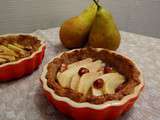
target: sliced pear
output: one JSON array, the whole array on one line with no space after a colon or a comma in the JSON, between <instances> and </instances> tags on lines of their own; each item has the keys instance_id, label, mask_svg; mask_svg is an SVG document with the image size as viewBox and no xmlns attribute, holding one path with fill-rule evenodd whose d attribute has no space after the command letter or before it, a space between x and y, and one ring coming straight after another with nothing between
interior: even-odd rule
<instances>
[{"instance_id":1,"label":"sliced pear","mask_svg":"<svg viewBox=\"0 0 160 120\"><path fill-rule=\"evenodd\" d=\"M90 58L86 59L84 59L84 60L73 63L69 65L68 66L67 70L66 70L63 72L59 72L57 73L57 77L59 84L63 87L68 87L69 89L73 75L77 74L80 68L83 67L84 67L91 62L92 62L92 59Z\"/></svg>"},{"instance_id":2,"label":"sliced pear","mask_svg":"<svg viewBox=\"0 0 160 120\"><path fill-rule=\"evenodd\" d=\"M16 60L14 56L2 55L0 55L0 58L9 60L10 61L15 61Z\"/></svg>"},{"instance_id":3,"label":"sliced pear","mask_svg":"<svg viewBox=\"0 0 160 120\"><path fill-rule=\"evenodd\" d=\"M76 67L82 65L86 65L84 64L91 63L93 60L91 58L87 58L80 61L76 62L75 62L71 64L68 65L68 68Z\"/></svg>"},{"instance_id":4,"label":"sliced pear","mask_svg":"<svg viewBox=\"0 0 160 120\"><path fill-rule=\"evenodd\" d=\"M80 76L77 74L75 74L72 78L70 88L74 90L77 90L78 85L80 81Z\"/></svg>"},{"instance_id":5,"label":"sliced pear","mask_svg":"<svg viewBox=\"0 0 160 120\"><path fill-rule=\"evenodd\" d=\"M14 43L14 47L15 46L19 48L24 49L25 47L17 43Z\"/></svg>"},{"instance_id":6,"label":"sliced pear","mask_svg":"<svg viewBox=\"0 0 160 120\"><path fill-rule=\"evenodd\" d=\"M114 94L117 87L122 84L125 80L125 77L122 75L118 73L107 73L109 74L105 74L99 77L99 78L103 79L105 83L103 89L105 94Z\"/></svg>"},{"instance_id":7,"label":"sliced pear","mask_svg":"<svg viewBox=\"0 0 160 120\"><path fill-rule=\"evenodd\" d=\"M85 67L85 68L89 69L89 72L97 72L98 70L99 69L104 66L104 65L101 60L98 60L94 62L93 63L91 58L88 58L71 64L69 66L68 64L68 69L61 73L60 72L57 74L57 78L61 86L66 87L72 87L74 89L76 88L78 83L76 83L80 80L76 80L79 78L78 72L81 67ZM76 76L73 78L71 77Z\"/></svg>"},{"instance_id":8,"label":"sliced pear","mask_svg":"<svg viewBox=\"0 0 160 120\"><path fill-rule=\"evenodd\" d=\"M4 55L8 55L18 57L18 54L17 54L12 50L8 48L3 45L0 45L0 50L1 50L0 54Z\"/></svg>"},{"instance_id":9,"label":"sliced pear","mask_svg":"<svg viewBox=\"0 0 160 120\"><path fill-rule=\"evenodd\" d=\"M90 72L97 72L100 68L104 66L105 65L101 62L103 61L98 60L94 62L92 62L90 63L85 66L85 69L86 67L89 71ZM77 72L73 77L71 81L71 89L76 90L79 83L80 77Z\"/></svg>"},{"instance_id":10,"label":"sliced pear","mask_svg":"<svg viewBox=\"0 0 160 120\"><path fill-rule=\"evenodd\" d=\"M24 46L17 43L14 43L15 46L20 48L24 50L28 50L26 51L31 50L32 50L32 46Z\"/></svg>"},{"instance_id":11,"label":"sliced pear","mask_svg":"<svg viewBox=\"0 0 160 120\"><path fill-rule=\"evenodd\" d=\"M8 61L6 59L0 58L0 64L6 63Z\"/></svg>"},{"instance_id":12,"label":"sliced pear","mask_svg":"<svg viewBox=\"0 0 160 120\"><path fill-rule=\"evenodd\" d=\"M78 92L83 93L85 96L87 94L93 83L96 79L98 77L103 74L99 72L94 72L96 73L92 72L91 73L87 73L83 75L80 79L80 81L78 87Z\"/></svg>"},{"instance_id":13,"label":"sliced pear","mask_svg":"<svg viewBox=\"0 0 160 120\"><path fill-rule=\"evenodd\" d=\"M82 66L76 66L78 67L73 67L68 69L61 73L62 72L58 72L57 74L57 78L59 83L62 87L68 87L69 89L71 81L74 74L75 76L76 72L77 74L79 70Z\"/></svg>"},{"instance_id":14,"label":"sliced pear","mask_svg":"<svg viewBox=\"0 0 160 120\"><path fill-rule=\"evenodd\" d=\"M92 92L93 96L99 96L103 95L103 90L101 89L97 89L92 86Z\"/></svg>"},{"instance_id":15,"label":"sliced pear","mask_svg":"<svg viewBox=\"0 0 160 120\"><path fill-rule=\"evenodd\" d=\"M11 49L16 52L22 55L25 55L25 51L22 49L14 45L10 44L9 44L6 46L10 49Z\"/></svg>"},{"instance_id":16,"label":"sliced pear","mask_svg":"<svg viewBox=\"0 0 160 120\"><path fill-rule=\"evenodd\" d=\"M105 64L100 60L96 60L98 61L92 62L86 65L86 68L89 69L89 72L96 72L101 68L105 66Z\"/></svg>"}]
</instances>

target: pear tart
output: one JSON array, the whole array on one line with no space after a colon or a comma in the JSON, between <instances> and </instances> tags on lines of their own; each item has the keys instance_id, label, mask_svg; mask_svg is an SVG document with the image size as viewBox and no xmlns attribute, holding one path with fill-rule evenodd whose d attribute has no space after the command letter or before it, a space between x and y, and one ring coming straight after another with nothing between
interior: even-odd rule
<instances>
[{"instance_id":1,"label":"pear tart","mask_svg":"<svg viewBox=\"0 0 160 120\"><path fill-rule=\"evenodd\" d=\"M41 80L45 94L52 103L61 111L76 119L83 120L92 119L99 120L109 119L113 119L118 117L124 112L128 111L134 103L143 87L144 86L140 70L137 67L130 59L116 52L110 51L105 49L97 48L81 48L83 49L78 49L65 52L57 56L50 61L44 68L41 78ZM88 114L92 114L89 117Z\"/></svg>"},{"instance_id":2,"label":"pear tart","mask_svg":"<svg viewBox=\"0 0 160 120\"><path fill-rule=\"evenodd\" d=\"M129 60L126 60L122 57L113 53L111 55L109 54L105 54L108 53L104 50L100 51L95 51L95 49L91 49L87 48L89 49L85 49L78 51L76 50L69 53L66 53L62 54L60 58L57 58L52 61L48 66L48 73L46 77L48 78L48 83L51 88L53 88L58 95L68 97L73 100L77 102L89 102L95 104L101 104L107 101L114 100L119 100L123 98L123 96L130 94L134 89L134 87L141 83L138 77L140 73Z\"/></svg>"},{"instance_id":3,"label":"pear tart","mask_svg":"<svg viewBox=\"0 0 160 120\"><path fill-rule=\"evenodd\" d=\"M38 50L38 49L40 46L41 45L39 40L35 40L37 39L34 37L22 35L18 35L20 36L10 36L6 38L7 37L0 37L0 65L6 63L16 61L22 58L30 56L34 51Z\"/></svg>"},{"instance_id":4,"label":"pear tart","mask_svg":"<svg viewBox=\"0 0 160 120\"><path fill-rule=\"evenodd\" d=\"M34 61L34 65L32 60L37 58L38 60L38 57L42 56L42 55L44 52L44 43L42 43L42 40L36 36L24 34L13 34L11 35L4 35L0 36L0 71L1 69L0 76L0 81L4 81L14 79L21 76L26 73L30 73L31 71L30 69L32 69L37 66L38 66L39 61L41 61L42 57L37 61L37 65L35 59ZM30 66L30 68L29 70L28 66ZM26 66L25 64L27 64L27 67ZM26 71L26 72L23 71L27 70ZM7 73L6 71L7 69ZM40 54L41 52L41 55ZM26 68L28 69L25 69ZM24 73L21 73L22 72Z\"/></svg>"}]
</instances>

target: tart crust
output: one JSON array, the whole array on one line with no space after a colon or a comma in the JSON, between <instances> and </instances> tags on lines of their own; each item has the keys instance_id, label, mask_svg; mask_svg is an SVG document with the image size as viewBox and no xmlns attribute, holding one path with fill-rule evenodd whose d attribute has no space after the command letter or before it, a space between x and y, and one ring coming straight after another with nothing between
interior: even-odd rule
<instances>
[{"instance_id":1,"label":"tart crust","mask_svg":"<svg viewBox=\"0 0 160 120\"><path fill-rule=\"evenodd\" d=\"M132 61L120 55L105 49L93 48L82 48L84 49L73 50L70 52L65 52L60 55L53 60L53 61L49 63L47 69L48 71L46 77L48 86L54 90L56 94L63 97L67 97L78 103L87 102L94 104L102 104L107 101L117 100L121 100L123 97L132 93L133 93L135 87L140 84L140 79L139 81L140 76L140 72ZM100 96L94 96L90 95L84 96L84 95L73 90L68 88L64 88L60 86L56 79L56 77L57 73L60 68L61 64L65 63L66 64L70 64L77 61L84 59L86 58L93 58L91 59L96 60L100 59L101 60L108 65L112 66L120 73L125 76L126 80L126 82L118 88L115 94L107 94Z\"/></svg>"}]
</instances>

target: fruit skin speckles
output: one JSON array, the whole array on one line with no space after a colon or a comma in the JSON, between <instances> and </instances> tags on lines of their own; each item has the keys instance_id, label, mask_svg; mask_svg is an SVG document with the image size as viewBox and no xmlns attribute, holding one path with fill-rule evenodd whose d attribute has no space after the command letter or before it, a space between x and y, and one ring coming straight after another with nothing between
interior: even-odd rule
<instances>
[{"instance_id":1,"label":"fruit skin speckles","mask_svg":"<svg viewBox=\"0 0 160 120\"><path fill-rule=\"evenodd\" d=\"M60 72L64 72L66 69L67 71L68 65L63 63L60 68Z\"/></svg>"},{"instance_id":2,"label":"fruit skin speckles","mask_svg":"<svg viewBox=\"0 0 160 120\"><path fill-rule=\"evenodd\" d=\"M83 67L79 69L81 70L78 71L78 73L81 77L83 74L89 73L89 70L86 68Z\"/></svg>"},{"instance_id":3,"label":"fruit skin speckles","mask_svg":"<svg viewBox=\"0 0 160 120\"><path fill-rule=\"evenodd\" d=\"M101 89L104 85L104 80L100 78L96 80L96 82L95 80L93 84L94 88L99 89Z\"/></svg>"}]
</instances>

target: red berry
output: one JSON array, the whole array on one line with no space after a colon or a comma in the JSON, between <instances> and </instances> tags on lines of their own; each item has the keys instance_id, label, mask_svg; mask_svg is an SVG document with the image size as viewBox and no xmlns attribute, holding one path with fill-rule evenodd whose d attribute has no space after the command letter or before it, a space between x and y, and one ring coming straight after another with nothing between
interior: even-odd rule
<instances>
[{"instance_id":1,"label":"red berry","mask_svg":"<svg viewBox=\"0 0 160 120\"><path fill-rule=\"evenodd\" d=\"M104 80L100 78L98 79L95 81L94 80L93 86L97 89L99 89L103 87L104 85Z\"/></svg>"},{"instance_id":2,"label":"red berry","mask_svg":"<svg viewBox=\"0 0 160 120\"><path fill-rule=\"evenodd\" d=\"M105 66L104 69L104 74L109 73L111 73L113 70L113 68L108 66Z\"/></svg>"},{"instance_id":3,"label":"red berry","mask_svg":"<svg viewBox=\"0 0 160 120\"><path fill-rule=\"evenodd\" d=\"M89 70L86 68L82 67L82 69L81 67L78 73L80 76L81 76L86 73L89 73Z\"/></svg>"}]
</instances>

